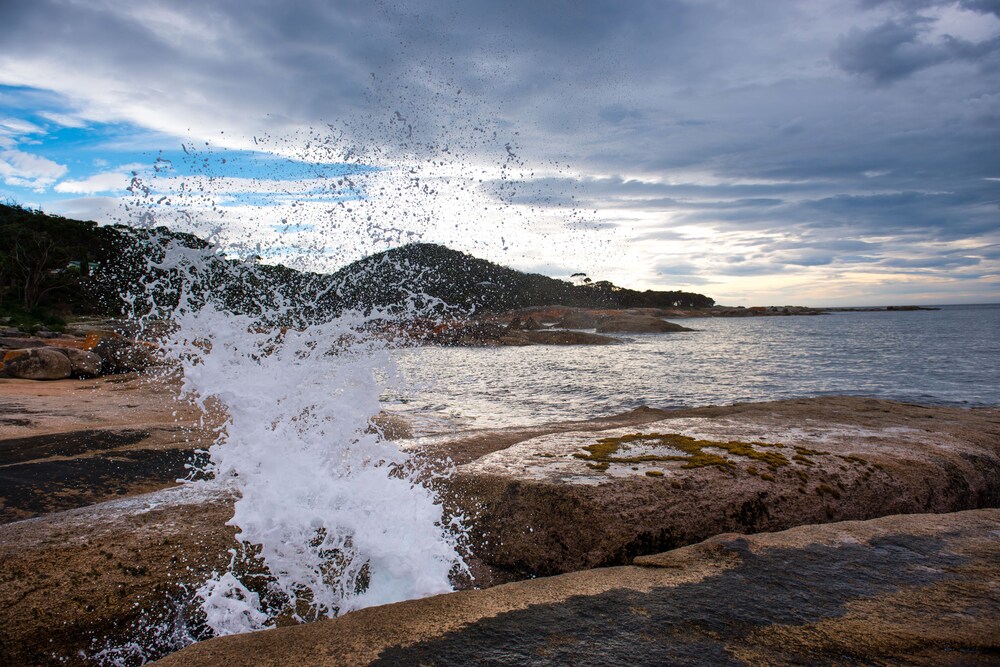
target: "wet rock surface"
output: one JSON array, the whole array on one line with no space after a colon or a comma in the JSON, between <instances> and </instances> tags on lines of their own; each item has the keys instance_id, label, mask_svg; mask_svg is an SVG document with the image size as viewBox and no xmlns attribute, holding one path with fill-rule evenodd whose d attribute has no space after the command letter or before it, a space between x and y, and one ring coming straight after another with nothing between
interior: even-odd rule
<instances>
[{"instance_id":1,"label":"wet rock surface","mask_svg":"<svg viewBox=\"0 0 1000 667\"><path fill-rule=\"evenodd\" d=\"M0 624L0 666L112 664L117 657L125 664L140 664L139 654L131 643L147 646L146 654L164 653L177 648L178 633L197 633L197 619L190 619L192 588L228 564L236 530L223 525L233 512L225 497L204 494L190 488L180 488L114 501L0 526L0 602L4 622ZM190 628L180 626L190 620Z\"/></svg>"},{"instance_id":2,"label":"wet rock surface","mask_svg":"<svg viewBox=\"0 0 1000 667\"><path fill-rule=\"evenodd\" d=\"M207 428L213 423L211 413L203 422L201 413L188 404L175 401L177 385L169 380L156 381L136 376L109 376L100 378L44 383L13 379L0 379L0 523L82 506L117 497L148 492L176 484L178 479L189 475L188 465L198 462L193 450L208 447L215 438Z\"/></svg>"},{"instance_id":3,"label":"wet rock surface","mask_svg":"<svg viewBox=\"0 0 1000 667\"><path fill-rule=\"evenodd\" d=\"M756 535L720 535L700 544L641 559L631 566L592 570L361 610L334 620L207 641L189 647L157 663L165 665L410 665L635 664L639 665L890 664L995 664L1000 646L1000 510L981 510L941 515L894 516L870 521L799 527L785 532Z\"/></svg>"}]
</instances>

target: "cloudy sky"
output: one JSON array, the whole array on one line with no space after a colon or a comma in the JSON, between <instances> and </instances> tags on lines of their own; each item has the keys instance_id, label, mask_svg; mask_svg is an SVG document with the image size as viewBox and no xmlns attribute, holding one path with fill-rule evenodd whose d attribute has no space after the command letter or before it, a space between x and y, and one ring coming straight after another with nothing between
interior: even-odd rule
<instances>
[{"instance_id":1,"label":"cloudy sky","mask_svg":"<svg viewBox=\"0 0 1000 667\"><path fill-rule=\"evenodd\" d=\"M56 213L106 222L158 222L214 235L234 252L315 268L331 268L374 250L415 240L441 243L526 270L564 277L576 272L637 288L692 289L728 304L847 305L1000 301L1000 0L650 1L264 1L112 2L108 0L0 1L0 196Z\"/></svg>"}]
</instances>

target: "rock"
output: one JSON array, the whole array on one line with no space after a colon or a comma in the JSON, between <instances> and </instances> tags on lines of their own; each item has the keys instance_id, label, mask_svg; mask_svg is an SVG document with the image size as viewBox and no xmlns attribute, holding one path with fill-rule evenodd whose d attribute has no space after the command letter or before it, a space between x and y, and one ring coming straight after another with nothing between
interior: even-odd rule
<instances>
[{"instance_id":1,"label":"rock","mask_svg":"<svg viewBox=\"0 0 1000 667\"><path fill-rule=\"evenodd\" d=\"M222 571L231 559L226 550L236 546L235 529L223 525L232 514L231 500L189 486L54 514L39 520L23 521L0 526L0 597L4 620L0 627L0 665L84 665L105 664L96 654L103 649L128 651L130 641L151 646L168 646L180 611L190 613L191 584L204 581L214 571Z\"/></svg>"},{"instance_id":2,"label":"rock","mask_svg":"<svg viewBox=\"0 0 1000 667\"><path fill-rule=\"evenodd\" d=\"M636 316L622 315L602 318L596 325L596 333L656 333L690 331L693 330L652 316Z\"/></svg>"},{"instance_id":3,"label":"rock","mask_svg":"<svg viewBox=\"0 0 1000 667\"><path fill-rule=\"evenodd\" d=\"M592 329L596 327L599 319L604 315L601 312L585 310L571 310L564 314L556 326L568 329Z\"/></svg>"},{"instance_id":4,"label":"rock","mask_svg":"<svg viewBox=\"0 0 1000 667\"><path fill-rule=\"evenodd\" d=\"M8 377L33 380L56 380L68 378L72 372L72 368L69 358L55 349L43 347L10 351L3 356L3 372Z\"/></svg>"},{"instance_id":5,"label":"rock","mask_svg":"<svg viewBox=\"0 0 1000 667\"><path fill-rule=\"evenodd\" d=\"M145 370L155 362L152 349L141 343L120 337L101 336L90 350L102 359L102 372L109 374L118 374ZM88 342L92 336L88 334Z\"/></svg>"},{"instance_id":6,"label":"rock","mask_svg":"<svg viewBox=\"0 0 1000 667\"><path fill-rule=\"evenodd\" d=\"M614 338L580 331L549 331L527 331L519 332L531 343L549 345L595 345L618 344L618 340Z\"/></svg>"},{"instance_id":7,"label":"rock","mask_svg":"<svg viewBox=\"0 0 1000 667\"><path fill-rule=\"evenodd\" d=\"M20 336L4 336L0 338L0 349L6 349L10 350L17 349L23 349L39 347L44 347L47 345L45 341L37 338L31 338Z\"/></svg>"},{"instance_id":8,"label":"rock","mask_svg":"<svg viewBox=\"0 0 1000 667\"><path fill-rule=\"evenodd\" d=\"M499 344L505 346L528 346L533 344L521 331L513 331L501 336L498 340Z\"/></svg>"},{"instance_id":9,"label":"rock","mask_svg":"<svg viewBox=\"0 0 1000 667\"><path fill-rule=\"evenodd\" d=\"M530 316L523 320L519 317L515 317L508 325L508 331L525 330L537 330L545 328L533 318Z\"/></svg>"},{"instance_id":10,"label":"rock","mask_svg":"<svg viewBox=\"0 0 1000 667\"><path fill-rule=\"evenodd\" d=\"M186 402L177 401L177 381L125 376L110 376L86 380L72 379L46 383L23 380L0 380L0 524L171 486L191 472L186 466L195 459L194 449L207 449L215 439L212 429L225 421L216 404L207 415ZM394 434L400 431L387 426Z\"/></svg>"},{"instance_id":11,"label":"rock","mask_svg":"<svg viewBox=\"0 0 1000 667\"><path fill-rule=\"evenodd\" d=\"M473 549L491 567L520 576L557 573L628 562L634 556L691 544L723 531L748 532L780 530L800 524L871 518L888 514L953 511L1000 505L1000 409L928 408L860 398L835 397L673 412L659 422L598 432L556 432L512 442L495 437L466 458L461 438L441 446L441 456L448 452L459 465L449 487L449 502L467 512Z\"/></svg>"},{"instance_id":12,"label":"rock","mask_svg":"<svg viewBox=\"0 0 1000 667\"><path fill-rule=\"evenodd\" d=\"M580 331L554 330L532 331L526 330L524 331L511 331L499 338L499 344L507 346L522 346L538 344L543 345L593 345L616 344L620 342L618 339Z\"/></svg>"},{"instance_id":13,"label":"rock","mask_svg":"<svg viewBox=\"0 0 1000 667\"><path fill-rule=\"evenodd\" d=\"M67 356L71 365L71 376L83 378L96 376L100 374L103 362L102 358L94 352L73 348L52 348Z\"/></svg>"},{"instance_id":14,"label":"rock","mask_svg":"<svg viewBox=\"0 0 1000 667\"><path fill-rule=\"evenodd\" d=\"M219 638L192 645L155 663L162 666L268 665L277 666L529 664L694 665L713 664L993 664L1000 646L1000 600L995 587L1000 578L1000 510L987 509L960 513L885 517L877 520L802 527L769 535L720 535L698 545L635 561L635 565L586 571L368 608L311 624Z\"/></svg>"},{"instance_id":15,"label":"rock","mask_svg":"<svg viewBox=\"0 0 1000 667\"><path fill-rule=\"evenodd\" d=\"M458 466L444 499L467 516L477 562L483 562L484 582L609 565L627 565L633 558L696 542L721 532L778 530L807 523L1000 505L1000 410L932 408L859 398L838 397L672 411L638 410L613 418L519 429L498 429L420 443L421 455L432 461L451 459ZM0 577L0 603L8 622L0 625L0 654L11 655L12 664L83 660L75 656L111 640L130 640L129 627L170 627L171 619L158 615L179 608L169 599L227 560L233 532L223 524L232 513L226 504L194 497L183 503L164 502L172 496L154 495L41 517L0 528L0 564L9 577ZM137 416L152 420L156 408L169 423L169 399L163 394L143 398L144 384L111 378L38 385L14 381L0 384L5 390L22 389L25 396L92 385L115 407L104 411L66 395L64 403L51 403L37 428L51 433L67 405L76 410L73 420L117 420L118 429L136 428ZM817 587L826 595L838 579L864 570L852 551L809 546L812 533L793 532L787 543L802 546L805 556L771 559L778 574L766 576L758 569L740 570L724 584L792 580L792 600L811 599ZM878 572L891 579L911 566L929 576L954 571L941 562L907 560L928 551L921 539L877 542ZM686 565L698 551L680 551L665 560L645 563L641 582L623 588L649 591L677 583L702 581ZM744 549L736 536L708 542L709 570L720 575L741 558L752 567L768 545L759 534ZM599 628L650 610L652 619L675 602L619 605L614 598L599 598L613 613L586 606L582 614L598 620L588 630L604 641ZM565 599L621 588L621 580L602 582L580 573L532 583ZM97 438L76 433L53 450L51 441L21 443L16 450L35 459L35 445L48 447L52 455L71 455L67 448L94 447ZM750 624L717 609L684 606L711 631ZM771 588L759 597L740 588L739 601L770 615L790 606ZM413 616L405 605L393 621L403 628L415 618L442 620L466 598L447 596L443 608L423 608L429 616ZM421 641L401 643L366 620L369 634L353 638L380 651ZM814 539L827 545L857 544L863 534L852 529ZM969 625L969 636L990 637L970 616L941 615ZM892 536L913 526L900 517L882 525ZM930 544L933 551L961 553L946 536ZM653 442L627 437L636 433L687 436ZM911 617L909 629L916 637L927 625L923 617ZM266 664L265 649L250 647L247 659ZM833 661L799 646L807 663ZM803 636L814 636L839 617L832 615ZM772 645L781 647L784 630L776 620ZM966 609L993 609L966 597ZM142 407L121 411L124 401L144 402ZM294 637L312 632L309 626L288 630ZM337 620L371 618L363 610ZM497 587L500 600L519 588ZM636 642L628 627L616 628L628 641ZM541 606L552 619L565 609ZM903 628L889 617L877 627ZM352 653L331 653L350 665ZM783 662L778 653L757 663ZM91 449L80 454L95 459L102 453ZM563 650L555 639L542 649ZM652 459L622 462L638 453ZM691 630L701 642L711 633ZM646 579L677 574L680 580ZM871 636L870 629L845 636ZM9 480L15 465L3 468ZM48 496L67 495L57 487Z\"/></svg>"}]
</instances>

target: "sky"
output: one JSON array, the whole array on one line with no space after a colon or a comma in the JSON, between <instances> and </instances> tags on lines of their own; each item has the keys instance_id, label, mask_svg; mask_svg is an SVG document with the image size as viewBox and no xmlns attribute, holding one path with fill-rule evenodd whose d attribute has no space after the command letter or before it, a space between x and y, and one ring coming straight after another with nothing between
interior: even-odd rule
<instances>
[{"instance_id":1,"label":"sky","mask_svg":"<svg viewBox=\"0 0 1000 667\"><path fill-rule=\"evenodd\" d=\"M211 236L232 254L327 271L379 249L414 241L441 243L516 268L563 278L575 273L639 289L678 289L701 292L729 305L867 305L1000 302L1000 0L620 1L221 1L0 0L0 198L61 215L107 223L162 224Z\"/></svg>"}]
</instances>

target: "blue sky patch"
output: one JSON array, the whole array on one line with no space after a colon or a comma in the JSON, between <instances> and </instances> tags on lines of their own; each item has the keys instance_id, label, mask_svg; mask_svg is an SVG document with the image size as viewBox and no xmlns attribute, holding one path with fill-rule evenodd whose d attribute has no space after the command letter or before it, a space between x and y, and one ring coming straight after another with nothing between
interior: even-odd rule
<instances>
[{"instance_id":1,"label":"blue sky patch","mask_svg":"<svg viewBox=\"0 0 1000 667\"><path fill-rule=\"evenodd\" d=\"M135 171L157 192L156 177L184 178L245 179L247 189L235 193L216 190L219 206L273 206L297 201L342 202L363 198L363 190L352 178L378 171L376 167L358 164L296 160L266 151L231 149L193 142L126 123L97 123L80 120L75 111L55 94L31 88L0 85L0 197L44 209L47 204L93 195L125 196L130 176ZM276 187L277 182L323 181L329 184L296 192Z\"/></svg>"}]
</instances>

